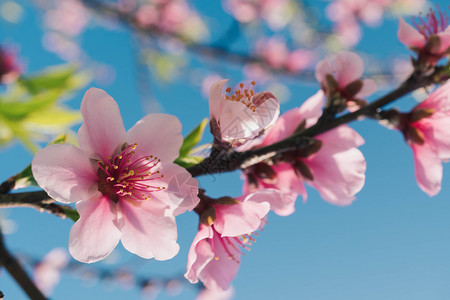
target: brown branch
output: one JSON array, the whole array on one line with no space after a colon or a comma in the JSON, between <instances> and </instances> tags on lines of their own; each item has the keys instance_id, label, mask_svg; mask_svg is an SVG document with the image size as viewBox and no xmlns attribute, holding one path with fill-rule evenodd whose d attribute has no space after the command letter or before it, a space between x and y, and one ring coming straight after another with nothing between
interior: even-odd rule
<instances>
[{"instance_id":1,"label":"brown branch","mask_svg":"<svg viewBox=\"0 0 450 300\"><path fill-rule=\"evenodd\" d=\"M5 246L4 242L3 235L0 227L0 264L4 266L4 267L14 279L22 288L29 297L34 300L45 300L46 298L33 282L15 257L9 252Z\"/></svg>"},{"instance_id":2,"label":"brown branch","mask_svg":"<svg viewBox=\"0 0 450 300\"><path fill-rule=\"evenodd\" d=\"M365 116L373 117L380 108L419 88L427 86L432 83L441 82L449 78L445 73L445 67L437 67L431 75L425 76L418 72L414 73L401 85L396 89L386 95L354 112L346 114L327 122L319 122L312 126L283 140L268 146L242 152L213 150L210 156L200 163L189 168L188 171L195 177L203 175L233 171L237 169L242 169L275 156L276 155L288 151L308 147L313 137L344 124L351 122Z\"/></svg>"},{"instance_id":3,"label":"brown branch","mask_svg":"<svg viewBox=\"0 0 450 300\"><path fill-rule=\"evenodd\" d=\"M74 210L70 206L55 204L55 200L49 197L45 191L38 191L34 192L15 193L7 194L0 194L0 208L25 207L30 207L35 209L41 212L46 212L57 216L61 218L66 218L68 212Z\"/></svg>"},{"instance_id":4,"label":"brown branch","mask_svg":"<svg viewBox=\"0 0 450 300\"><path fill-rule=\"evenodd\" d=\"M14 187L16 183L17 175L13 175L6 180L0 184L0 194L5 194L10 192Z\"/></svg>"}]
</instances>

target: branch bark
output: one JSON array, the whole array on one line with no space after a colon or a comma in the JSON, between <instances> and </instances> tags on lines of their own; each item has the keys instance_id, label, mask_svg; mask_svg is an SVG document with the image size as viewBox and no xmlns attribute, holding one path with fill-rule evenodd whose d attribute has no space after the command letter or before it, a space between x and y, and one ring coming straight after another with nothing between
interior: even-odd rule
<instances>
[{"instance_id":1,"label":"branch bark","mask_svg":"<svg viewBox=\"0 0 450 300\"><path fill-rule=\"evenodd\" d=\"M420 72L415 72L401 85L393 91L356 111L331 120L327 122L319 122L308 128L283 140L268 146L241 152L232 151L224 152L219 155L213 151L210 156L200 163L187 169L193 177L209 174L219 173L233 171L237 169L243 169L247 167L270 158L280 153L309 146L311 138L341 125L349 123L356 120L361 117L373 117L379 109L392 102L419 88L428 86L433 83L442 82L450 77L446 74L448 66L444 67L436 67L432 74L425 76Z\"/></svg>"},{"instance_id":2,"label":"branch bark","mask_svg":"<svg viewBox=\"0 0 450 300\"><path fill-rule=\"evenodd\" d=\"M18 261L7 249L4 243L4 239L0 227L0 263L8 272L14 279L22 288L29 297L34 300L45 300L46 298L33 282Z\"/></svg>"},{"instance_id":3,"label":"branch bark","mask_svg":"<svg viewBox=\"0 0 450 300\"><path fill-rule=\"evenodd\" d=\"M15 193L9 194L0 194L0 208L23 207L30 207L35 209L41 212L46 212L57 216L61 218L67 218L67 210L73 210L70 206L55 204L55 200L49 197L45 191L38 191L34 192Z\"/></svg>"}]
</instances>

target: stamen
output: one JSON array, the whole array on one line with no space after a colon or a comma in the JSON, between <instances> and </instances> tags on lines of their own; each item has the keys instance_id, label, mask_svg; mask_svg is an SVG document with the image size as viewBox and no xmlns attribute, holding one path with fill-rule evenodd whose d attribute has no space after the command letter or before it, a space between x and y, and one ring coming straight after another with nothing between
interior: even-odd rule
<instances>
[{"instance_id":1,"label":"stamen","mask_svg":"<svg viewBox=\"0 0 450 300\"><path fill-rule=\"evenodd\" d=\"M122 198L135 201L148 201L151 197L150 193L165 190L166 187L149 184L151 181L164 178L164 174L161 174L160 171L155 169L159 168L160 160L152 155L140 157L135 159L130 159L136 153L137 143L129 145L124 145L120 154L108 157L108 161L98 161L99 175L104 181L99 184L99 191L108 196L112 200L117 203Z\"/></svg>"}]
</instances>

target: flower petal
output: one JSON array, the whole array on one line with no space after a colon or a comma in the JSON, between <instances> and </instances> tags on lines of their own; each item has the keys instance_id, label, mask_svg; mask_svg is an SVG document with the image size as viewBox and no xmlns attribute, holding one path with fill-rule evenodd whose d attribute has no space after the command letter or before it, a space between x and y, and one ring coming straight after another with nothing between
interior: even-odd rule
<instances>
[{"instance_id":1,"label":"flower petal","mask_svg":"<svg viewBox=\"0 0 450 300\"><path fill-rule=\"evenodd\" d=\"M152 209L151 200L138 203L121 199L118 205L123 217L119 221L122 234L122 244L127 250L140 256L147 259L154 258L157 260L167 260L172 258L179 252L179 246L176 242L177 236L177 231L174 217L164 217L156 215Z\"/></svg>"},{"instance_id":2,"label":"flower petal","mask_svg":"<svg viewBox=\"0 0 450 300\"><path fill-rule=\"evenodd\" d=\"M152 180L151 184L164 187L167 189L151 193L151 201L159 201L168 206L165 213L166 216L176 216L188 210L190 211L196 207L200 200L198 197L198 181L194 178L191 175L187 170L173 163L162 163L158 171L165 176L159 180Z\"/></svg>"},{"instance_id":3,"label":"flower petal","mask_svg":"<svg viewBox=\"0 0 450 300\"><path fill-rule=\"evenodd\" d=\"M330 62L329 58L325 58L316 65L315 74L316 79L319 83L324 84L326 84L326 75L328 74L333 75L333 71L332 71Z\"/></svg>"},{"instance_id":4,"label":"flower petal","mask_svg":"<svg viewBox=\"0 0 450 300\"><path fill-rule=\"evenodd\" d=\"M397 35L400 42L404 44L409 47L416 47L420 49L422 49L425 45L426 41L425 37L421 34L412 26L404 21L404 19L400 17L399 20L399 27Z\"/></svg>"},{"instance_id":5,"label":"flower petal","mask_svg":"<svg viewBox=\"0 0 450 300\"><path fill-rule=\"evenodd\" d=\"M223 140L233 143L233 141L243 139L253 139L264 131L265 128L273 124L279 116L279 104L276 98L270 97L253 111L243 103L235 101L225 101L221 109L219 123L221 132L221 136Z\"/></svg>"},{"instance_id":6,"label":"flower petal","mask_svg":"<svg viewBox=\"0 0 450 300\"><path fill-rule=\"evenodd\" d=\"M438 154L429 147L425 145L421 146L416 144L412 144L411 147L413 151L415 167L415 173L417 182L419 187L426 193L430 196L438 194L441 189L441 184L443 172L442 164L440 158L439 160Z\"/></svg>"},{"instance_id":7,"label":"flower petal","mask_svg":"<svg viewBox=\"0 0 450 300\"><path fill-rule=\"evenodd\" d=\"M88 200L84 200L77 203L77 210L80 214L80 218L72 227L69 237L69 251L74 258L82 262L89 263L98 261L108 256L113 250L119 242L121 234L115 223L116 217L114 204L106 197L98 194Z\"/></svg>"},{"instance_id":8,"label":"flower petal","mask_svg":"<svg viewBox=\"0 0 450 300\"><path fill-rule=\"evenodd\" d=\"M89 158L86 154L75 146L55 144L48 146L37 153L32 162L32 168L33 174L39 186L45 190L51 197L60 202L66 203L70 203L82 200L88 200L97 190L97 185L98 177L97 172Z\"/></svg>"},{"instance_id":9,"label":"flower petal","mask_svg":"<svg viewBox=\"0 0 450 300\"><path fill-rule=\"evenodd\" d=\"M364 141L354 130L346 126L341 126L316 137L322 141L322 148L315 154L305 159L305 162L312 172L314 180L309 183L318 190L323 198L333 204L340 205L348 205L355 199L354 195L361 190L365 181L365 177L366 163L363 155L356 147L362 144Z\"/></svg>"},{"instance_id":10,"label":"flower petal","mask_svg":"<svg viewBox=\"0 0 450 300\"><path fill-rule=\"evenodd\" d=\"M183 141L183 138L181 134L181 124L176 116L165 114L148 114L134 125L126 134L126 142L129 144L138 143L135 152L137 157L147 156L152 155L156 156L164 162L173 162L179 155L179 150Z\"/></svg>"},{"instance_id":11,"label":"flower petal","mask_svg":"<svg viewBox=\"0 0 450 300\"><path fill-rule=\"evenodd\" d=\"M214 258L214 254L211 248L210 244L207 239L212 238L213 234L212 228L208 226L201 224L198 232L194 239L189 251L187 265L187 271L184 276L192 283L197 283L199 275L208 263Z\"/></svg>"},{"instance_id":12,"label":"flower petal","mask_svg":"<svg viewBox=\"0 0 450 300\"><path fill-rule=\"evenodd\" d=\"M361 89L355 96L355 98L359 99L364 98L372 94L376 91L377 87L375 81L371 79L366 79L364 80L363 81L363 85Z\"/></svg>"},{"instance_id":13,"label":"flower petal","mask_svg":"<svg viewBox=\"0 0 450 300\"><path fill-rule=\"evenodd\" d=\"M351 52L342 52L338 54L333 62L333 68L337 74L335 76L340 88L344 88L350 83L361 78L363 74L364 69L364 65L362 60L360 56L355 53Z\"/></svg>"},{"instance_id":14,"label":"flower petal","mask_svg":"<svg viewBox=\"0 0 450 300\"><path fill-rule=\"evenodd\" d=\"M80 148L89 154L93 158L106 160L108 156L112 155L123 142L126 134L119 108L117 104L112 97L108 95L105 91L95 88L90 88L84 96L81 105L81 112L85 120L78 133L78 139Z\"/></svg>"},{"instance_id":15,"label":"flower petal","mask_svg":"<svg viewBox=\"0 0 450 300\"><path fill-rule=\"evenodd\" d=\"M442 33L438 33L438 34L440 41L440 45L439 54L445 52L450 46L450 32L440 32Z\"/></svg>"},{"instance_id":16,"label":"flower petal","mask_svg":"<svg viewBox=\"0 0 450 300\"><path fill-rule=\"evenodd\" d=\"M226 79L218 81L211 85L209 92L209 101L210 119L214 119L218 120L220 116L221 110L224 101L223 91L224 87L228 80L229 79Z\"/></svg>"},{"instance_id":17,"label":"flower petal","mask_svg":"<svg viewBox=\"0 0 450 300\"><path fill-rule=\"evenodd\" d=\"M270 209L270 205L267 201L267 198L273 197L274 192L258 191L247 196L243 199L241 203L232 205L215 205L216 219L214 223L214 226L219 233L224 237L225 236L234 237L246 234L255 231L260 227L262 219L266 216Z\"/></svg>"},{"instance_id":18,"label":"flower petal","mask_svg":"<svg viewBox=\"0 0 450 300\"><path fill-rule=\"evenodd\" d=\"M212 259L199 274L199 278L204 284L208 288L216 290L226 290L230 287L230 283L235 277L240 265L239 259L242 254L236 245L229 245L233 241L229 241L227 237L221 238L217 232L213 236L212 240L209 244L211 248L211 242L214 243L215 254L218 259ZM224 245L228 245L225 250ZM231 255L233 259L230 259L230 253Z\"/></svg>"}]
</instances>

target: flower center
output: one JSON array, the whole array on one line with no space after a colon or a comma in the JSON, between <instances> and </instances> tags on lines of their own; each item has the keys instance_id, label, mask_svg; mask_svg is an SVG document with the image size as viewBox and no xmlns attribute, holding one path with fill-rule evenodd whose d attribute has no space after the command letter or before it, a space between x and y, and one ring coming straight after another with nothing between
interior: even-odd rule
<instances>
[{"instance_id":1,"label":"flower center","mask_svg":"<svg viewBox=\"0 0 450 300\"><path fill-rule=\"evenodd\" d=\"M249 108L253 112L255 112L257 108L269 98L276 98L269 92L264 92L256 94L253 88L256 84L256 82L252 81L250 86L243 84L245 83L240 83L238 88L233 91L229 86L226 90L225 100L238 102L243 104Z\"/></svg>"},{"instance_id":2,"label":"flower center","mask_svg":"<svg viewBox=\"0 0 450 300\"><path fill-rule=\"evenodd\" d=\"M437 7L437 14L434 10L430 9L424 19L420 14L417 22L413 17L412 22L420 33L426 38L430 37L431 35L439 33L445 31L449 23L449 19L447 15L442 13L439 7Z\"/></svg>"},{"instance_id":3,"label":"flower center","mask_svg":"<svg viewBox=\"0 0 450 300\"><path fill-rule=\"evenodd\" d=\"M158 169L160 164L160 159L153 155L140 157L135 158L135 151L137 143L129 145L124 145L121 153L114 156L109 156L107 161L98 160L98 173L100 177L98 190L109 197L113 202L117 203L120 198L131 200L140 201L150 199L150 193L166 189L166 188L155 185L154 181L164 177Z\"/></svg>"},{"instance_id":4,"label":"flower center","mask_svg":"<svg viewBox=\"0 0 450 300\"><path fill-rule=\"evenodd\" d=\"M234 256L233 252L243 255L242 249L249 251L251 246L254 241L255 243L255 239L251 234L247 234L236 237L222 237L216 230L212 224L213 236L210 240L211 246L213 252L215 256L215 260L219 260L220 258L216 251L216 246L223 247L227 255L227 258L233 260L237 263L240 263L239 258ZM252 235L257 236L256 231Z\"/></svg>"}]
</instances>

